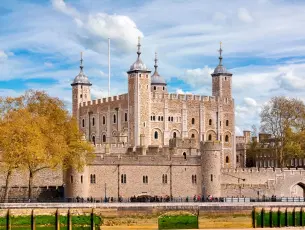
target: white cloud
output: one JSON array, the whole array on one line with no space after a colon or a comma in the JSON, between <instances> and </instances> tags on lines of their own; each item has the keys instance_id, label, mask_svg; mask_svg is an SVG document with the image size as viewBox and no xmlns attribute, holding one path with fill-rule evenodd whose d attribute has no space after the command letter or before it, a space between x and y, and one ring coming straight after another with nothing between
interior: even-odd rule
<instances>
[{"instance_id":1,"label":"white cloud","mask_svg":"<svg viewBox=\"0 0 305 230\"><path fill-rule=\"evenodd\" d=\"M181 90L183 89L178 88L176 90L176 94L191 94L193 93L186 91Z\"/></svg>"},{"instance_id":2,"label":"white cloud","mask_svg":"<svg viewBox=\"0 0 305 230\"><path fill-rule=\"evenodd\" d=\"M179 77L179 78L193 87L199 87L205 84L209 84L210 86L211 80L211 74L213 71L213 69L212 69L207 66L206 66L203 68L189 69L185 70L184 75L180 76Z\"/></svg>"},{"instance_id":3,"label":"white cloud","mask_svg":"<svg viewBox=\"0 0 305 230\"><path fill-rule=\"evenodd\" d=\"M8 56L5 52L0 50L0 62L2 62L6 60L7 60Z\"/></svg>"},{"instance_id":4,"label":"white cloud","mask_svg":"<svg viewBox=\"0 0 305 230\"><path fill-rule=\"evenodd\" d=\"M53 67L53 63L49 62L45 62L44 65L49 68Z\"/></svg>"},{"instance_id":5,"label":"white cloud","mask_svg":"<svg viewBox=\"0 0 305 230\"><path fill-rule=\"evenodd\" d=\"M252 98L247 97L245 98L244 99L245 104L252 107L256 107L257 106L257 102Z\"/></svg>"},{"instance_id":6,"label":"white cloud","mask_svg":"<svg viewBox=\"0 0 305 230\"><path fill-rule=\"evenodd\" d=\"M253 20L252 16L251 16L249 11L245 8L239 8L238 11L238 18L242 21L247 23L251 23Z\"/></svg>"},{"instance_id":7,"label":"white cloud","mask_svg":"<svg viewBox=\"0 0 305 230\"><path fill-rule=\"evenodd\" d=\"M237 126L235 126L235 135L238 136L242 136L243 134L242 130Z\"/></svg>"},{"instance_id":8,"label":"white cloud","mask_svg":"<svg viewBox=\"0 0 305 230\"><path fill-rule=\"evenodd\" d=\"M143 33L138 29L136 23L132 19L127 16L123 15L110 15L105 13L87 14L82 14L75 9L66 5L63 0L54 0L52 1L54 8L72 17L77 25L85 31L85 32L81 34L87 34L86 36L82 36L82 41L86 43L90 43L92 47L97 48L103 46L102 43L109 38L116 45L113 47L128 51L134 49L139 37L144 37Z\"/></svg>"}]
</instances>

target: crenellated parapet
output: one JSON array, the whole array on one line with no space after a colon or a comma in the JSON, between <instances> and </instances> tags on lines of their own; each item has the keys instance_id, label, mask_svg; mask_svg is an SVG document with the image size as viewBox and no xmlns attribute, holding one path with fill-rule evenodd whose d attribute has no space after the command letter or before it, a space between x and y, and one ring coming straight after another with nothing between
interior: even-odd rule
<instances>
[{"instance_id":1,"label":"crenellated parapet","mask_svg":"<svg viewBox=\"0 0 305 230\"><path fill-rule=\"evenodd\" d=\"M88 107L94 105L106 105L112 102L118 102L123 101L121 102L128 100L128 94L124 94L120 95L109 97L104 98L95 100L93 100L81 103L80 106L81 108Z\"/></svg>"}]
</instances>

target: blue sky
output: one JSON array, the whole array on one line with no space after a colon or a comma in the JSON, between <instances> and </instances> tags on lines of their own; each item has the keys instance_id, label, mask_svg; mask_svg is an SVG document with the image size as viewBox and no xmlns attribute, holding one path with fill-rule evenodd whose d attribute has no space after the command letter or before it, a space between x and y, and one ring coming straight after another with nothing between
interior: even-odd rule
<instances>
[{"instance_id":1,"label":"blue sky","mask_svg":"<svg viewBox=\"0 0 305 230\"><path fill-rule=\"evenodd\" d=\"M84 52L85 71L93 84L92 93L96 99L107 95L108 80L107 75L107 37L111 38L112 87L111 94L115 95L127 92L127 71L136 58L136 45L138 36L142 36L142 59L149 68L153 70L154 51L158 52L159 62L159 73L168 81L170 93L191 93L203 95L211 95L211 73L218 63L218 55L219 41L223 43L223 63L233 74L233 93L236 104L236 130L239 135L243 129L250 129L253 124L259 126L259 114L261 106L273 96L284 95L305 100L305 1L297 0L219 0L215 1L205 0L154 0L150 1L100 0L1 0L0 11L0 96L14 96L22 94L27 89L41 89L64 100L70 109L71 103L71 82L79 71L80 51Z\"/></svg>"}]
</instances>

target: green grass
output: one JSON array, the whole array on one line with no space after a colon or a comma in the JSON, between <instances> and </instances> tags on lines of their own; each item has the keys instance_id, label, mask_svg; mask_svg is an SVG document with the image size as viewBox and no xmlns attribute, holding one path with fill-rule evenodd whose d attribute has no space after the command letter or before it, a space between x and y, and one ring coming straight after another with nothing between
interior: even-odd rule
<instances>
[{"instance_id":1,"label":"green grass","mask_svg":"<svg viewBox=\"0 0 305 230\"><path fill-rule=\"evenodd\" d=\"M54 229L54 227L56 223L56 219L55 215L39 215L35 216L35 223L37 227L36 229ZM27 215L29 216L12 216L10 217L11 223L13 229L30 229L29 226L31 226L31 216ZM87 226L91 224L91 215L82 215L78 216L72 216L72 221L73 229L88 229L88 228L84 226ZM67 216L60 216L59 219L60 224L63 228L68 225L68 220ZM94 222L97 227L98 227L102 224L102 220L101 217L94 215ZM7 217L0 217L0 228L4 227L5 229L7 219L5 218Z\"/></svg>"},{"instance_id":2,"label":"green grass","mask_svg":"<svg viewBox=\"0 0 305 230\"><path fill-rule=\"evenodd\" d=\"M185 216L163 216L158 219L158 226L160 230L163 229L198 229L198 220L197 216L187 215Z\"/></svg>"}]
</instances>

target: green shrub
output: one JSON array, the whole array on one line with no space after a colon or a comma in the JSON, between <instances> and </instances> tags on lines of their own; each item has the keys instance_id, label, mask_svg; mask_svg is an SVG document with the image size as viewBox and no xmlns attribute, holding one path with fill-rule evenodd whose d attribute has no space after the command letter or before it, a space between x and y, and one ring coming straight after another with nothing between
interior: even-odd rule
<instances>
[{"instance_id":1,"label":"green shrub","mask_svg":"<svg viewBox=\"0 0 305 230\"><path fill-rule=\"evenodd\" d=\"M188 215L186 216L163 216L159 217L158 222L158 226L160 230L163 229L198 229L198 220L197 216Z\"/></svg>"}]
</instances>

